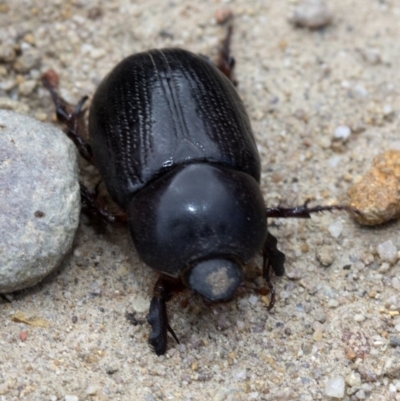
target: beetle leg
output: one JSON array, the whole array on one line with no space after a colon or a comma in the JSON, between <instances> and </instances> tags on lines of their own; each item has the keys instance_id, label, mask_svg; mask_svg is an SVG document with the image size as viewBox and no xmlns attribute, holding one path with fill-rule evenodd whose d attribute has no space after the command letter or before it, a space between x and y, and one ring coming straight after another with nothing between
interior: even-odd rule
<instances>
[{"instance_id":1,"label":"beetle leg","mask_svg":"<svg viewBox=\"0 0 400 401\"><path fill-rule=\"evenodd\" d=\"M118 222L127 223L127 216L125 213L117 214L113 214L103 207L100 202L98 198L98 190L97 185L93 192L89 190L86 186L81 183L80 184L81 201L84 208L91 214L97 215L106 222L110 223L114 223Z\"/></svg>"},{"instance_id":2,"label":"beetle leg","mask_svg":"<svg viewBox=\"0 0 400 401\"><path fill-rule=\"evenodd\" d=\"M266 217L285 218L311 218L311 213L318 213L326 211L342 210L355 213L360 213L360 212L346 205L319 206L321 205L310 208L308 206L310 199L307 199L303 205L290 208L279 207L269 208L266 209Z\"/></svg>"},{"instance_id":3,"label":"beetle leg","mask_svg":"<svg viewBox=\"0 0 400 401\"><path fill-rule=\"evenodd\" d=\"M67 135L75 144L83 158L84 158L92 164L94 164L92 148L84 139L85 124L84 123L84 116L86 109L82 109L84 104L88 98L87 96L82 97L82 98L75 107L71 105L60 96L55 89L55 88L45 76L43 76L42 81L44 86L49 92L56 107L56 111L57 119L67 126Z\"/></svg>"},{"instance_id":4,"label":"beetle leg","mask_svg":"<svg viewBox=\"0 0 400 401\"><path fill-rule=\"evenodd\" d=\"M270 290L271 294L270 305L269 303L268 310L273 308L275 301L275 291L270 278L270 274L271 268L277 276L282 276L284 273L284 266L285 256L282 252L278 250L277 245L277 239L271 234L267 231L267 237L263 247L263 276Z\"/></svg>"},{"instance_id":5,"label":"beetle leg","mask_svg":"<svg viewBox=\"0 0 400 401\"><path fill-rule=\"evenodd\" d=\"M227 28L227 34L220 46L216 63L216 67L236 86L237 82L233 77L233 70L235 63L235 59L231 55L230 50L230 46L233 29L231 25Z\"/></svg>"},{"instance_id":6,"label":"beetle leg","mask_svg":"<svg viewBox=\"0 0 400 401\"><path fill-rule=\"evenodd\" d=\"M169 325L168 320L166 303L170 300L174 291L180 290L184 287L179 279L174 279L169 277L161 276L157 281L154 290L154 294L150 304L149 314L147 316L147 322L151 325L152 329L149 338L149 342L157 355L161 355L165 354L167 346L167 330L175 340L179 345L179 341L173 330Z\"/></svg>"}]
</instances>

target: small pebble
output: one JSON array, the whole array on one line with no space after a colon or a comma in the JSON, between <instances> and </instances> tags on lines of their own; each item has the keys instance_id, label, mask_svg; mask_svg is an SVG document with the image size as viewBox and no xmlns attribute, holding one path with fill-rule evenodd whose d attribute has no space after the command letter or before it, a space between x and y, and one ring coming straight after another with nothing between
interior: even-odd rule
<instances>
[{"instance_id":1,"label":"small pebble","mask_svg":"<svg viewBox=\"0 0 400 401\"><path fill-rule=\"evenodd\" d=\"M374 48L367 48L361 50L361 54L363 58L368 64L372 65L376 65L381 63L382 62L381 57L379 50L378 50Z\"/></svg>"},{"instance_id":2,"label":"small pebble","mask_svg":"<svg viewBox=\"0 0 400 401\"><path fill-rule=\"evenodd\" d=\"M22 55L15 61L13 67L15 71L19 73L24 74L35 68L39 68L41 64L41 57L39 52L36 48L32 48L24 51Z\"/></svg>"},{"instance_id":3,"label":"small pebble","mask_svg":"<svg viewBox=\"0 0 400 401\"><path fill-rule=\"evenodd\" d=\"M66 395L65 397L65 401L79 401L79 400L78 396L72 395Z\"/></svg>"},{"instance_id":4,"label":"small pebble","mask_svg":"<svg viewBox=\"0 0 400 401\"><path fill-rule=\"evenodd\" d=\"M356 98L364 98L368 96L368 91L363 85L359 84L355 85L351 88L351 95Z\"/></svg>"},{"instance_id":5,"label":"small pebble","mask_svg":"<svg viewBox=\"0 0 400 401\"><path fill-rule=\"evenodd\" d=\"M327 380L325 384L325 394L330 397L334 397L340 399L344 397L345 389L345 381L343 377L339 375L337 375Z\"/></svg>"},{"instance_id":6,"label":"small pebble","mask_svg":"<svg viewBox=\"0 0 400 401\"><path fill-rule=\"evenodd\" d=\"M23 103L13 100L7 97L0 97L0 109L9 110L14 111L21 114L27 114L29 111L29 107Z\"/></svg>"},{"instance_id":7,"label":"small pebble","mask_svg":"<svg viewBox=\"0 0 400 401\"><path fill-rule=\"evenodd\" d=\"M371 168L362 178L359 182L355 184L349 189L348 194L350 199L349 203L351 207L360 211L360 213L353 213L354 218L361 224L373 226L384 223L390 220L400 217L400 151L396 150L391 150L377 156L374 160Z\"/></svg>"},{"instance_id":8,"label":"small pebble","mask_svg":"<svg viewBox=\"0 0 400 401\"><path fill-rule=\"evenodd\" d=\"M240 381L245 381L247 378L247 373L246 369L242 369L244 370L241 370L234 372L234 377L235 381L242 382Z\"/></svg>"},{"instance_id":9,"label":"small pebble","mask_svg":"<svg viewBox=\"0 0 400 401\"><path fill-rule=\"evenodd\" d=\"M289 21L296 26L302 27L306 27L312 29L317 29L325 26L331 23L333 16L326 4L323 0L306 0L299 3L296 7L293 14L289 19Z\"/></svg>"},{"instance_id":10,"label":"small pebble","mask_svg":"<svg viewBox=\"0 0 400 401\"><path fill-rule=\"evenodd\" d=\"M336 127L333 134L335 139L345 141L349 138L351 133L351 129L347 126L339 126L337 127Z\"/></svg>"},{"instance_id":11,"label":"small pebble","mask_svg":"<svg viewBox=\"0 0 400 401\"><path fill-rule=\"evenodd\" d=\"M16 53L13 46L10 44L1 44L0 47L0 63L9 63L14 61L16 57Z\"/></svg>"},{"instance_id":12,"label":"small pebble","mask_svg":"<svg viewBox=\"0 0 400 401\"><path fill-rule=\"evenodd\" d=\"M331 246L327 245L320 246L322 247L317 248L316 253L317 260L321 263L322 266L327 267L331 265L335 259L335 255L333 250Z\"/></svg>"},{"instance_id":13,"label":"small pebble","mask_svg":"<svg viewBox=\"0 0 400 401\"><path fill-rule=\"evenodd\" d=\"M339 238L343 230L343 224L341 220L338 220L329 225L328 230L332 237L337 238L335 239Z\"/></svg>"},{"instance_id":14,"label":"small pebble","mask_svg":"<svg viewBox=\"0 0 400 401\"><path fill-rule=\"evenodd\" d=\"M391 286L397 290L400 290L400 280L396 277L395 276L392 280L391 284L393 285Z\"/></svg>"},{"instance_id":15,"label":"small pebble","mask_svg":"<svg viewBox=\"0 0 400 401\"><path fill-rule=\"evenodd\" d=\"M37 85L37 82L34 80L28 80L21 83L18 88L18 91L21 96L25 96L26 97L30 95L35 89Z\"/></svg>"},{"instance_id":16,"label":"small pebble","mask_svg":"<svg viewBox=\"0 0 400 401\"><path fill-rule=\"evenodd\" d=\"M345 378L346 383L350 386L353 387L359 387L361 384L361 377L359 373L354 371L351 371Z\"/></svg>"},{"instance_id":17,"label":"small pebble","mask_svg":"<svg viewBox=\"0 0 400 401\"><path fill-rule=\"evenodd\" d=\"M89 385L86 390L86 394L89 395L96 395L96 394L98 390L97 386L93 385Z\"/></svg>"},{"instance_id":18,"label":"small pebble","mask_svg":"<svg viewBox=\"0 0 400 401\"><path fill-rule=\"evenodd\" d=\"M251 305L255 305L258 302L259 298L259 297L255 295L251 295L248 299L248 301Z\"/></svg>"},{"instance_id":19,"label":"small pebble","mask_svg":"<svg viewBox=\"0 0 400 401\"><path fill-rule=\"evenodd\" d=\"M391 240L389 240L379 244L377 247L377 251L381 259L386 262L390 263L394 263L397 259L397 249L396 247Z\"/></svg>"},{"instance_id":20,"label":"small pebble","mask_svg":"<svg viewBox=\"0 0 400 401\"><path fill-rule=\"evenodd\" d=\"M353 318L355 319L353 320L357 322L361 322L365 321L366 318L365 317L363 314L355 314Z\"/></svg>"},{"instance_id":21,"label":"small pebble","mask_svg":"<svg viewBox=\"0 0 400 401\"><path fill-rule=\"evenodd\" d=\"M328 303L328 307L333 308L335 308L339 306L339 302L335 299L330 299Z\"/></svg>"},{"instance_id":22,"label":"small pebble","mask_svg":"<svg viewBox=\"0 0 400 401\"><path fill-rule=\"evenodd\" d=\"M28 335L26 331L21 331L19 334L20 339L23 343L26 340Z\"/></svg>"},{"instance_id":23,"label":"small pebble","mask_svg":"<svg viewBox=\"0 0 400 401\"><path fill-rule=\"evenodd\" d=\"M389 338L390 345L394 347L399 347L400 345L400 337L397 337L393 336Z\"/></svg>"},{"instance_id":24,"label":"small pebble","mask_svg":"<svg viewBox=\"0 0 400 401\"><path fill-rule=\"evenodd\" d=\"M131 306L133 310L137 313L147 313L149 305L149 299L145 298L140 295L135 295L131 300Z\"/></svg>"}]
</instances>

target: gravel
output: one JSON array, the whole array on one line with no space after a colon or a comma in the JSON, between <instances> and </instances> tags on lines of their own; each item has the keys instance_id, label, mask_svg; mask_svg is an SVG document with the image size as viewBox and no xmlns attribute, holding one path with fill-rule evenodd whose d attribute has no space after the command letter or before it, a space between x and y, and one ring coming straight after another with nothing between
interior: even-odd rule
<instances>
[{"instance_id":1,"label":"gravel","mask_svg":"<svg viewBox=\"0 0 400 401\"><path fill-rule=\"evenodd\" d=\"M145 301L150 299L157 275L138 260L125 227L102 225L83 215L69 257L65 258L59 270L34 287L0 300L0 398L63 401L68 394L81 400L128 401L132 399L145 400L175 399L188 401L217 400L326 400L325 381L340 375L346 382L344 401L357 400L359 396L378 401L399 398L400 381L399 345L390 346L390 339L398 336L400 262L383 261L377 251L378 245L390 240L399 251L400 220L376 227L363 227L349 215L340 211L313 215L311 219L269 219L268 226L285 255L289 276L271 277L276 293L275 307L268 312L269 295L260 295L268 287L259 280L261 260L255 259L247 270L247 281L232 301L211 307L186 291L176 295L168 304L170 323L181 343L170 342L167 355L157 358L148 345L149 327L145 319ZM193 2L119 1L66 2L51 0L46 2L14 0L0 3L0 54L7 55L0 63L0 108L8 108L54 125L54 106L40 82L40 75L53 68L59 78L60 92L73 104L86 94L90 100L101 79L126 55L152 48L178 46L212 57L227 27L216 22L217 10L227 7L234 13L232 51L236 61L237 88L249 113L262 163L261 186L268 207L302 204L309 197L313 204L348 204L347 190L362 179L375 157L390 150L400 150L400 91L399 4L394 1L339 0L327 3L332 22L317 29L296 29L286 18L300 2L242 0ZM93 189L100 179L92 167L81 161L81 179ZM25 72L15 71L14 64L33 49L39 60ZM332 263L321 270L317 250L329 246ZM345 142L332 137L337 126L348 126L352 133ZM343 229L336 239L328 227L341 220ZM313 322L324 323L314 340ZM134 312L137 325L131 324L124 315ZM260 298L253 306L248 300L252 294ZM26 317L23 321L12 320L18 312ZM236 381L235 375L246 372L244 381ZM353 319L357 314L367 317L360 323ZM378 271L383 263L390 265L388 271ZM36 321L47 321L47 326L33 326Z\"/></svg>"},{"instance_id":2,"label":"gravel","mask_svg":"<svg viewBox=\"0 0 400 401\"><path fill-rule=\"evenodd\" d=\"M340 375L337 375L327 380L325 384L325 393L328 397L332 397L341 399L344 397L345 389L345 382L344 378Z\"/></svg>"}]
</instances>

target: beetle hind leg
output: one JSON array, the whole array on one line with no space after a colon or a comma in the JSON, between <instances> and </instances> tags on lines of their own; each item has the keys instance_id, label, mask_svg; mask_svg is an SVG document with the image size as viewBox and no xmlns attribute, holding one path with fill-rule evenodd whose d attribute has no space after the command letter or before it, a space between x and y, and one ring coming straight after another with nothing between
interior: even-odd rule
<instances>
[{"instance_id":1,"label":"beetle hind leg","mask_svg":"<svg viewBox=\"0 0 400 401\"><path fill-rule=\"evenodd\" d=\"M233 30L232 26L230 25L227 30L227 33L219 48L218 55L216 62L216 66L236 87L237 81L233 76L233 71L235 63L235 59L232 56L230 50L231 39Z\"/></svg>"},{"instance_id":2,"label":"beetle hind leg","mask_svg":"<svg viewBox=\"0 0 400 401\"><path fill-rule=\"evenodd\" d=\"M82 97L76 106L72 106L59 95L54 87L44 74L42 78L43 85L49 92L56 107L57 120L63 123L67 126L67 135L74 143L78 149L82 157L92 164L94 164L93 153L91 147L84 139L85 126L84 121L84 115L87 109L83 109L84 104L88 98L87 96Z\"/></svg>"},{"instance_id":3,"label":"beetle hind leg","mask_svg":"<svg viewBox=\"0 0 400 401\"><path fill-rule=\"evenodd\" d=\"M268 310L272 309L274 305L275 301L275 291L273 285L271 281L270 274L271 268L276 275L281 277L284 273L285 254L278 250L277 245L277 239L273 235L268 232L266 240L263 247L263 276L266 281L268 286L270 290L271 296L270 303L268 307Z\"/></svg>"}]
</instances>

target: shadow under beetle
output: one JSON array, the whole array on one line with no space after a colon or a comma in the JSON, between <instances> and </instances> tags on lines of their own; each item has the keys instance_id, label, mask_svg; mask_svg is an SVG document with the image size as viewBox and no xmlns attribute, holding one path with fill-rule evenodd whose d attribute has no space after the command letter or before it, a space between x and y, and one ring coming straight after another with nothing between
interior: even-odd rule
<instances>
[{"instance_id":1,"label":"shadow under beetle","mask_svg":"<svg viewBox=\"0 0 400 401\"><path fill-rule=\"evenodd\" d=\"M233 60L229 51L231 32L230 27L220 50L218 63L214 65L206 58L181 49L152 50L130 56L121 61L104 79L94 95L89 114L89 128L90 144L85 143L83 133L83 107L86 97L74 108L62 99L48 80L42 79L54 99L58 119L67 124L69 137L75 142L82 156L97 167L114 202L125 212L133 242L141 259L161 275L155 286L147 320L152 328L149 341L158 356L164 354L167 347L167 330L179 342L168 322L166 303L175 291L186 286L212 303L231 299L243 279L246 264L262 250L263 256L263 275L271 290L270 309L274 303L274 291L269 279L270 268L280 277L284 272L284 254L277 249L277 239L267 231L267 217L290 217L309 218L311 213L346 208L341 206L319 206L309 209L306 204L292 208L266 208L260 187L260 160L249 119L232 79ZM81 186L82 203L90 210L111 222L124 217L114 216L99 205L95 194Z\"/></svg>"}]
</instances>

